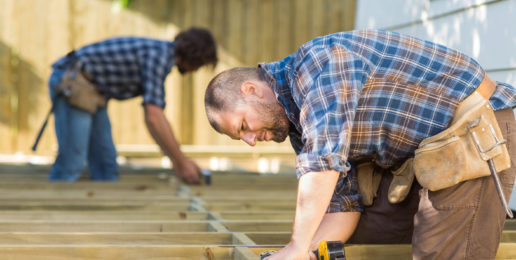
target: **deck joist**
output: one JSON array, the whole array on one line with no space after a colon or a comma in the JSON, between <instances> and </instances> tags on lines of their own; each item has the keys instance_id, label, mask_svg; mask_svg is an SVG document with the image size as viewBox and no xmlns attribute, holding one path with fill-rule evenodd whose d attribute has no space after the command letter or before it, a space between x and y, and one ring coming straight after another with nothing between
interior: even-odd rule
<instances>
[{"instance_id":1,"label":"deck joist","mask_svg":"<svg viewBox=\"0 0 516 260\"><path fill-rule=\"evenodd\" d=\"M187 186L174 179L169 180L169 172L160 169L138 170L127 170L122 173L120 181L108 183L83 180L73 183L49 183L46 179L48 169L44 167L0 165L0 251L3 259L29 260L94 259L258 259L258 255L265 250L276 250L289 241L294 213L297 181L295 175L262 175L246 173L214 173L212 186ZM345 247L347 259L411 259L411 245L350 245ZM505 226L497 259L516 259L516 221L510 219Z\"/></svg>"}]
</instances>

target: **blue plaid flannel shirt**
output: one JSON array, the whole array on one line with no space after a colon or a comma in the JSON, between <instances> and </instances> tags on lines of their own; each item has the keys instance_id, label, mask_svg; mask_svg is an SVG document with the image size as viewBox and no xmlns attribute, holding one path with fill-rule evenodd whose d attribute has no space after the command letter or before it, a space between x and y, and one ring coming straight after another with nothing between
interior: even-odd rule
<instances>
[{"instance_id":1,"label":"blue plaid flannel shirt","mask_svg":"<svg viewBox=\"0 0 516 260\"><path fill-rule=\"evenodd\" d=\"M113 98L121 100L143 95L143 103L151 103L164 108L166 104L165 102L164 83L166 77L171 70L175 60L174 42L138 37L117 37L91 44L83 47L75 51L73 56L83 63L83 69L93 76L96 85L100 93L107 98ZM70 57L64 57L53 64L54 69L68 63Z\"/></svg>"},{"instance_id":2,"label":"blue plaid flannel shirt","mask_svg":"<svg viewBox=\"0 0 516 260\"><path fill-rule=\"evenodd\" d=\"M311 172L334 170L349 175L338 183L346 194L338 208L328 211L361 211L356 180L352 166L361 161L369 160L384 168L397 166L413 154L421 140L445 130L459 102L473 92L483 79L485 73L477 62L459 52L437 44L397 33L378 30L363 30L337 33L317 38L301 46L298 51L280 61L258 64L265 72L278 100L285 108L291 124L290 140L297 154L296 165L298 176ZM495 110L516 106L516 89L509 85L498 82L497 88L490 100Z\"/></svg>"}]
</instances>

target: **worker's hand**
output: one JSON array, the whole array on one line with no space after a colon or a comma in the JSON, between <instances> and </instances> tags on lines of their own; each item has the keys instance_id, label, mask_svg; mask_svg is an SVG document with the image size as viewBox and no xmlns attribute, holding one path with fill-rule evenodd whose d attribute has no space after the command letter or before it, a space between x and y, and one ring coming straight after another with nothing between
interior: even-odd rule
<instances>
[{"instance_id":1,"label":"worker's hand","mask_svg":"<svg viewBox=\"0 0 516 260\"><path fill-rule=\"evenodd\" d=\"M307 249L303 249L299 248L294 244L290 243L282 249L273 254L265 259L268 260L308 260L308 259L312 260L316 260L316 258L314 254Z\"/></svg>"},{"instance_id":2,"label":"worker's hand","mask_svg":"<svg viewBox=\"0 0 516 260\"><path fill-rule=\"evenodd\" d=\"M185 157L181 159L173 162L173 167L176 174L178 176L186 182L190 184L198 184L200 180L199 179L199 173L201 169L200 168L197 164L188 158L186 157Z\"/></svg>"}]
</instances>

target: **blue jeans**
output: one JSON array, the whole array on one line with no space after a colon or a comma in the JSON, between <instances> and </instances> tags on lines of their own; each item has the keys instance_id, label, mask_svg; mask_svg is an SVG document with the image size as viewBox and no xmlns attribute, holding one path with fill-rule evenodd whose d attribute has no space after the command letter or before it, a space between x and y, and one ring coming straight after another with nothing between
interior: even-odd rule
<instances>
[{"instance_id":1,"label":"blue jeans","mask_svg":"<svg viewBox=\"0 0 516 260\"><path fill-rule=\"evenodd\" d=\"M85 111L72 107L62 96L58 95L54 89L60 82L66 70L55 68L49 80L50 96L54 105L55 128L58 145L58 155L51 169L49 177L49 181L65 181L72 182L81 177L85 162L87 161L90 179L97 181L117 181L119 169L116 160L117 154L112 137L110 121L107 112L107 108L99 108L96 113L92 115Z\"/></svg>"}]
</instances>

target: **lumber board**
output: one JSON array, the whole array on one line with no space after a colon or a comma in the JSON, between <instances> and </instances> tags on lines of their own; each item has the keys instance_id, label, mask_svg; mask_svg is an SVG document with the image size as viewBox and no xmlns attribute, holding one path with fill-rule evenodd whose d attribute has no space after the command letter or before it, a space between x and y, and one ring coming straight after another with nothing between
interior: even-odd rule
<instances>
[{"instance_id":1,"label":"lumber board","mask_svg":"<svg viewBox=\"0 0 516 260\"><path fill-rule=\"evenodd\" d=\"M289 231L282 232L278 231L270 231L268 232L245 232L246 237L247 236L257 244L281 245L287 244L290 240L291 236L291 232ZM503 243L516 243L516 232L512 231L503 231L501 241Z\"/></svg>"},{"instance_id":2,"label":"lumber board","mask_svg":"<svg viewBox=\"0 0 516 260\"><path fill-rule=\"evenodd\" d=\"M47 180L41 181L28 181L22 182L18 181L20 178L13 179L13 180L5 178L0 175L0 179L4 180L0 184L0 190L16 190L20 189L29 190L35 189L36 190L79 190L90 189L99 190L103 189L110 190L133 190L137 191L158 190L166 190L168 191L177 189L178 185L175 185L168 182L161 181L159 182L143 181L139 183L128 183L124 181L120 182L100 182L82 181L70 183L60 182L48 182Z\"/></svg>"},{"instance_id":3,"label":"lumber board","mask_svg":"<svg viewBox=\"0 0 516 260\"><path fill-rule=\"evenodd\" d=\"M200 259L204 260L223 259L233 259L236 249L231 247L203 246L171 245L146 245L142 246L130 245L88 246L69 246L63 245L33 246L29 247L25 246L0 246L3 260L68 260L72 259L77 260L143 260L185 260ZM247 254L244 259L257 259L251 255Z\"/></svg>"},{"instance_id":4,"label":"lumber board","mask_svg":"<svg viewBox=\"0 0 516 260\"><path fill-rule=\"evenodd\" d=\"M503 230L501 240L501 242L511 242L516 243L516 231L514 230Z\"/></svg>"},{"instance_id":5,"label":"lumber board","mask_svg":"<svg viewBox=\"0 0 516 260\"><path fill-rule=\"evenodd\" d=\"M283 210L290 210L294 211L296 204L289 202L286 203L282 202L277 202L265 199L261 202L247 202L243 201L239 202L210 202L202 206L204 209L212 211L233 210L247 210L258 211L262 210L266 211Z\"/></svg>"},{"instance_id":6,"label":"lumber board","mask_svg":"<svg viewBox=\"0 0 516 260\"><path fill-rule=\"evenodd\" d=\"M64 207L69 206L132 206L136 207L139 206L167 206L187 204L191 204L191 199L184 197L174 197L176 198L163 200L129 199L92 198L78 199L55 198L49 199L6 199L0 198L0 206L7 206L17 205L24 206L36 206L40 205L49 206L60 206Z\"/></svg>"},{"instance_id":7,"label":"lumber board","mask_svg":"<svg viewBox=\"0 0 516 260\"><path fill-rule=\"evenodd\" d=\"M504 229L507 230L516 230L516 219L507 219L505 222Z\"/></svg>"},{"instance_id":8,"label":"lumber board","mask_svg":"<svg viewBox=\"0 0 516 260\"><path fill-rule=\"evenodd\" d=\"M61 221L57 222L45 221L0 222L0 230L3 232L23 232L27 233L32 232L59 233L67 232L82 233L125 232L129 233L144 232L206 232L210 231L210 221L198 221L194 220L184 221L121 221L117 220L109 221L91 221L89 222L72 220L74 221Z\"/></svg>"},{"instance_id":9,"label":"lumber board","mask_svg":"<svg viewBox=\"0 0 516 260\"><path fill-rule=\"evenodd\" d=\"M180 245L227 245L240 244L233 237L233 233L199 232L149 232L127 233L129 232L119 233L115 232L111 233L80 233L66 232L60 233L12 232L0 232L0 245L94 245L133 245L137 246L142 245L171 245L175 244Z\"/></svg>"},{"instance_id":10,"label":"lumber board","mask_svg":"<svg viewBox=\"0 0 516 260\"><path fill-rule=\"evenodd\" d=\"M246 232L245 235L255 243L259 245L285 245L289 243L291 236L291 232L279 232L273 231L275 232Z\"/></svg>"},{"instance_id":11,"label":"lumber board","mask_svg":"<svg viewBox=\"0 0 516 260\"><path fill-rule=\"evenodd\" d=\"M229 231L238 232L291 232L293 223L292 221L284 221L273 220L269 221L222 221L221 224L225 226Z\"/></svg>"},{"instance_id":12,"label":"lumber board","mask_svg":"<svg viewBox=\"0 0 516 260\"><path fill-rule=\"evenodd\" d=\"M0 204L0 210L19 210L22 215L24 211L51 211L55 210L70 211L125 211L129 210L133 212L146 211L182 211L189 210L191 204L187 202L186 203L164 204L165 205L153 204L148 205L142 204L106 204L98 203L100 204L91 203L77 204L41 203L34 203L16 204L10 203Z\"/></svg>"},{"instance_id":13,"label":"lumber board","mask_svg":"<svg viewBox=\"0 0 516 260\"><path fill-rule=\"evenodd\" d=\"M294 220L294 211L221 211L223 212L216 212L219 213L221 219L226 220Z\"/></svg>"},{"instance_id":14,"label":"lumber board","mask_svg":"<svg viewBox=\"0 0 516 260\"><path fill-rule=\"evenodd\" d=\"M204 212L181 211L161 212L143 212L121 211L113 211L108 214L105 212L91 211L87 212L53 211L24 211L23 214L18 211L0 211L0 221L25 220L36 220L59 221L67 221L71 219L79 221L88 221L111 220L125 221L132 220L154 220L158 221L183 220L189 221L190 220L207 220L208 214Z\"/></svg>"},{"instance_id":15,"label":"lumber board","mask_svg":"<svg viewBox=\"0 0 516 260\"><path fill-rule=\"evenodd\" d=\"M41 199L43 198L48 199L59 198L80 199L89 198L124 199L124 198L131 199L145 199L149 200L158 199L172 199L177 196L171 191L155 191L141 192L121 190L98 190L93 189L89 190L20 190L15 192L7 190L0 190L0 197L4 199Z\"/></svg>"},{"instance_id":16,"label":"lumber board","mask_svg":"<svg viewBox=\"0 0 516 260\"><path fill-rule=\"evenodd\" d=\"M232 190L228 187L227 189L223 190L210 190L196 191L190 192L191 196L195 196L203 199L207 197L214 198L222 198L232 196L238 197L242 199L252 199L261 198L265 199L284 198L296 199L296 191L276 190L269 190L265 187L254 189L238 189ZM268 191L264 195L264 190Z\"/></svg>"},{"instance_id":17,"label":"lumber board","mask_svg":"<svg viewBox=\"0 0 516 260\"><path fill-rule=\"evenodd\" d=\"M211 186L198 186L186 185L166 174L158 178L158 173L146 174L131 173L117 182L91 182L84 180L74 183L53 183L46 181L46 172L34 174L43 178L31 179L29 173L18 175L2 174L0 165L0 249L1 259L154 259L257 259L259 254L266 250L259 245L282 246L289 242L295 212L297 181L293 175L264 175L244 173L214 173ZM347 259L411 259L410 245L346 245ZM516 220L506 220L497 259L514 259L516 248ZM242 245L254 245L258 248L247 248Z\"/></svg>"},{"instance_id":18,"label":"lumber board","mask_svg":"<svg viewBox=\"0 0 516 260\"><path fill-rule=\"evenodd\" d=\"M345 248L346 259L353 260L388 260L392 259L401 260L408 260L412 259L411 250L411 245L407 244L394 244L392 245L346 245ZM501 243L497 252L496 259L500 260L503 259L516 259L516 243ZM249 249L258 256L265 251L277 251L278 248L263 247L263 248L258 247Z\"/></svg>"}]
</instances>

